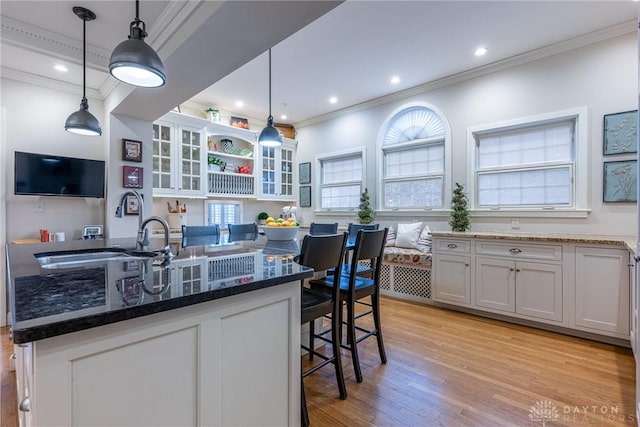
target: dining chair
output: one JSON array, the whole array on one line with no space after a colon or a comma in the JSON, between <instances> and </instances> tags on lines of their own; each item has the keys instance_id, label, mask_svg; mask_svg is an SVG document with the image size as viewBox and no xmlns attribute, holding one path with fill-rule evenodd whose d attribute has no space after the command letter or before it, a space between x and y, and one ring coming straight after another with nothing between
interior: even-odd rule
<instances>
[{"instance_id":1,"label":"dining chair","mask_svg":"<svg viewBox=\"0 0 640 427\"><path fill-rule=\"evenodd\" d=\"M361 224L349 223L348 226L348 233L350 238L356 236L359 230L378 230L379 228L379 224Z\"/></svg>"},{"instance_id":2,"label":"dining chair","mask_svg":"<svg viewBox=\"0 0 640 427\"><path fill-rule=\"evenodd\" d=\"M351 258L351 265L357 265L361 261L367 264L369 271L366 276L359 274L357 270L352 268L349 272L340 274L340 301L346 305L347 317L344 323L342 317L342 309L339 310L340 320L340 336L342 336L342 325L346 323L347 331L347 343L341 346L350 351L357 382L362 382L362 374L360 366L357 344L369 337L376 336L379 354L382 363L387 363L381 328L379 299L380 295L380 273L388 228L380 230L359 230ZM374 324L372 329L367 329L356 324L357 320L368 315L372 315ZM332 288L321 282L310 282L312 290L322 290L326 293L333 292ZM327 342L329 340L324 336L328 331L323 331L310 338L319 338ZM366 311L356 314L355 310L356 304L367 306ZM370 302L361 301L370 296ZM358 337L357 332L363 333ZM314 346L312 341L309 346Z\"/></svg>"},{"instance_id":3,"label":"dining chair","mask_svg":"<svg viewBox=\"0 0 640 427\"><path fill-rule=\"evenodd\" d=\"M258 228L256 223L236 224L228 224L229 237L229 241L250 240L256 240L258 236Z\"/></svg>"},{"instance_id":4,"label":"dining chair","mask_svg":"<svg viewBox=\"0 0 640 427\"><path fill-rule=\"evenodd\" d=\"M338 223L316 223L312 222L310 225L309 232L310 235L319 235L336 234L338 229Z\"/></svg>"},{"instance_id":5,"label":"dining chair","mask_svg":"<svg viewBox=\"0 0 640 427\"><path fill-rule=\"evenodd\" d=\"M327 315L331 315L331 340L327 340L332 344L332 355L328 356L315 350L312 344L314 340L310 338L310 346L301 343L302 349L306 350L311 361L316 355L324 361L302 371L302 379L330 363L334 364L340 399L346 399L347 393L340 354L340 313L341 303L339 299L340 287L340 275L325 276L309 280L309 286L314 287L320 287L323 291L318 291L303 286L301 298L301 324L309 323L309 333L312 338L315 333L314 321ZM316 236L306 235L303 240L297 263L312 268L317 272L322 272L330 268L334 268L340 271L344 255L347 233ZM304 426L309 424L305 395L303 387L301 395L302 419ZM323 334L329 333L327 329Z\"/></svg>"},{"instance_id":6,"label":"dining chair","mask_svg":"<svg viewBox=\"0 0 640 427\"><path fill-rule=\"evenodd\" d=\"M217 225L197 226L190 226L182 225L182 247L206 245L218 244L220 239L220 227Z\"/></svg>"}]
</instances>

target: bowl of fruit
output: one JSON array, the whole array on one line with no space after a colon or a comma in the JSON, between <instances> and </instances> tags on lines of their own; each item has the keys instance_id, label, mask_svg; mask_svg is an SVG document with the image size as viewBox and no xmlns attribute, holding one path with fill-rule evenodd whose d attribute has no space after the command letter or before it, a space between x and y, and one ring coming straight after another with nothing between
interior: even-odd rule
<instances>
[{"instance_id":1,"label":"bowl of fruit","mask_svg":"<svg viewBox=\"0 0 640 427\"><path fill-rule=\"evenodd\" d=\"M292 218L287 219L285 220L281 218L276 219L269 217L266 221L266 225L263 229L268 240L280 241L289 240L293 240L297 235L299 228L299 224Z\"/></svg>"}]
</instances>

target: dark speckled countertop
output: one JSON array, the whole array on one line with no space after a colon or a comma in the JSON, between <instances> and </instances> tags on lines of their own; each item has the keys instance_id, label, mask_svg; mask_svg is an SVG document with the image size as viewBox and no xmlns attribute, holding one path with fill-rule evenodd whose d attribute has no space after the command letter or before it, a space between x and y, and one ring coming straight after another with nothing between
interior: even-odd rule
<instances>
[{"instance_id":1,"label":"dark speckled countertop","mask_svg":"<svg viewBox=\"0 0 640 427\"><path fill-rule=\"evenodd\" d=\"M182 248L180 242L171 242L172 251L176 255L168 265L160 265L161 257L144 260L100 262L72 268L43 269L33 254L44 252L69 251L108 247L131 248L135 246L133 239L81 241L41 244L7 244L7 261L9 277L9 297L13 338L15 344L25 343L221 298L270 287L311 277L313 271L294 262L293 257L298 251L297 241L281 242L267 241L263 235L255 241L203 245ZM152 239L152 245L160 243L161 239Z\"/></svg>"}]
</instances>

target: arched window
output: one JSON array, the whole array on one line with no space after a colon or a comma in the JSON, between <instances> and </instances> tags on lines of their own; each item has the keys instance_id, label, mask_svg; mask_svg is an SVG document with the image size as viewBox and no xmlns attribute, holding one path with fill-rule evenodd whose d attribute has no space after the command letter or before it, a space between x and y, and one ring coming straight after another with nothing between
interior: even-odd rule
<instances>
[{"instance_id":1,"label":"arched window","mask_svg":"<svg viewBox=\"0 0 640 427\"><path fill-rule=\"evenodd\" d=\"M440 114L425 105L412 105L403 108L391 115L382 128L379 140L382 152L381 170L383 179L382 194L382 209L392 210L403 209L439 209L444 207L445 166L445 142L448 134L447 127Z\"/></svg>"}]
</instances>

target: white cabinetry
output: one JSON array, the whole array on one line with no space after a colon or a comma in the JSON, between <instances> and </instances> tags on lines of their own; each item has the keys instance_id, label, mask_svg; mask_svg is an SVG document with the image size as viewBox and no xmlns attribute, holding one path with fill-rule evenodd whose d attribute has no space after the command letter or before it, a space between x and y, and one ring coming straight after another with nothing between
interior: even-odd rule
<instances>
[{"instance_id":1,"label":"white cabinetry","mask_svg":"<svg viewBox=\"0 0 640 427\"><path fill-rule=\"evenodd\" d=\"M300 425L300 290L298 281L286 284L72 333L35 342L33 348L37 377L30 392L32 396L31 414L34 425L84 426L89 425ZM182 281L193 286L195 281Z\"/></svg>"},{"instance_id":2,"label":"white cabinetry","mask_svg":"<svg viewBox=\"0 0 640 427\"><path fill-rule=\"evenodd\" d=\"M467 306L471 305L471 258L470 254L471 240L439 239L434 237L433 246L438 249L434 255L434 291L433 300Z\"/></svg>"},{"instance_id":3,"label":"white cabinetry","mask_svg":"<svg viewBox=\"0 0 640 427\"><path fill-rule=\"evenodd\" d=\"M217 124L210 124L207 128L207 154L208 158L223 162L223 168L218 164L209 164L207 176L207 191L209 195L234 196L248 198L256 198L256 186L255 182L256 170L255 160L256 133L248 130Z\"/></svg>"},{"instance_id":4,"label":"white cabinetry","mask_svg":"<svg viewBox=\"0 0 640 427\"><path fill-rule=\"evenodd\" d=\"M153 195L197 197L204 197L205 191L202 178L205 171L205 154L203 148L203 141L204 129L197 118L186 118L174 113L169 113L153 124Z\"/></svg>"},{"instance_id":5,"label":"white cabinetry","mask_svg":"<svg viewBox=\"0 0 640 427\"><path fill-rule=\"evenodd\" d=\"M260 188L260 198L289 201L295 200L294 191L294 170L296 143L295 141L283 138L283 144L279 147L274 147L260 146L261 179Z\"/></svg>"},{"instance_id":6,"label":"white cabinetry","mask_svg":"<svg viewBox=\"0 0 640 427\"><path fill-rule=\"evenodd\" d=\"M575 250L575 294L576 300L574 326L577 328L595 332L603 332L622 338L629 338L629 300L630 296L629 287L629 273L628 266L629 254L628 250L577 246Z\"/></svg>"}]
</instances>

